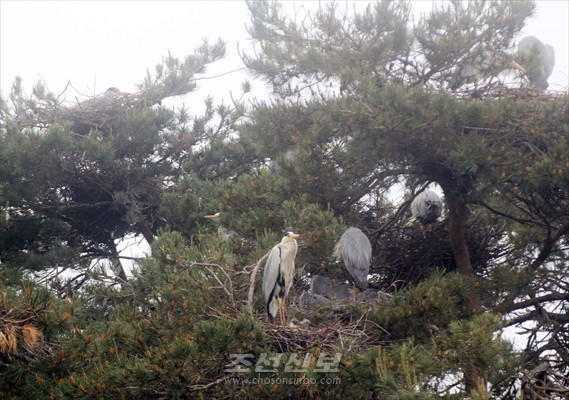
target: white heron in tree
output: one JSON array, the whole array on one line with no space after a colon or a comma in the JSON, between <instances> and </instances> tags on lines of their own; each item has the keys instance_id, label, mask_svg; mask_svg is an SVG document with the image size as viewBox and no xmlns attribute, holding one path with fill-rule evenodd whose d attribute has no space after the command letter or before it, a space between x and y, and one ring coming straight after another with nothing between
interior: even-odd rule
<instances>
[{"instance_id":1,"label":"white heron in tree","mask_svg":"<svg viewBox=\"0 0 569 400\"><path fill-rule=\"evenodd\" d=\"M435 223L442 214L443 206L443 202L440 196L435 191L428 189L426 189L417 195L411 203L411 211L414 218L424 225Z\"/></svg>"},{"instance_id":2,"label":"white heron in tree","mask_svg":"<svg viewBox=\"0 0 569 400\"><path fill-rule=\"evenodd\" d=\"M295 271L295 259L298 247L295 239L300 236L292 232L287 232L279 244L273 247L269 254L265 266L263 278L263 290L266 308L269 320L273 320L279 312L281 325L286 325L285 306L285 301L293 282Z\"/></svg>"},{"instance_id":3,"label":"white heron in tree","mask_svg":"<svg viewBox=\"0 0 569 400\"><path fill-rule=\"evenodd\" d=\"M341 259L344 265L344 270L349 281L358 289L363 292L367 289L367 282L372 256L372 247L370 242L366 235L358 228L354 227L349 227L342 235L335 247L334 254ZM355 288L352 294L355 300Z\"/></svg>"}]
</instances>

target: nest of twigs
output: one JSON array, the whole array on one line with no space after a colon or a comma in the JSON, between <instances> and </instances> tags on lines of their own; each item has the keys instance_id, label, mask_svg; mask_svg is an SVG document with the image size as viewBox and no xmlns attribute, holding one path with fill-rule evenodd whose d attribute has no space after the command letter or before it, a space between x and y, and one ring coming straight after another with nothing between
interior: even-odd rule
<instances>
[{"instance_id":1,"label":"nest of twigs","mask_svg":"<svg viewBox=\"0 0 569 400\"><path fill-rule=\"evenodd\" d=\"M312 349L317 348L327 352L333 352L341 349L359 353L367 351L369 348L386 342L388 336L382 334L385 330L366 318L367 314L363 308L376 306L380 302L384 302L386 298L379 298L374 301L358 301L354 303L352 299L322 305L302 306L299 295L295 298L287 297L287 325L283 326L276 320L272 322L268 321L265 316L260 316L266 333L267 342L278 352L306 352ZM301 320L293 317L298 316ZM359 309L356 313L355 308Z\"/></svg>"},{"instance_id":2,"label":"nest of twigs","mask_svg":"<svg viewBox=\"0 0 569 400\"><path fill-rule=\"evenodd\" d=\"M318 324L314 324L306 320L300 322L295 320L289 321L288 325L284 326L271 322L264 322L264 327L266 334L267 342L279 352L283 353L288 352L306 352L312 349L317 348L329 352L333 352L343 348L350 351L359 352L364 351L370 347L379 344L378 338L371 335L365 331L364 326L367 321L362 319L348 323L341 317L336 316Z\"/></svg>"},{"instance_id":3,"label":"nest of twigs","mask_svg":"<svg viewBox=\"0 0 569 400\"><path fill-rule=\"evenodd\" d=\"M376 274L370 284L386 289L394 286L399 288L412 284L416 284L425 279L436 269L448 272L456 270L456 264L451 245L446 221L441 221L423 228L417 224L404 226L394 226L390 229L386 229L376 241L377 245L374 248L374 258L378 265L372 266L371 273ZM479 276L484 276L494 260L501 255L500 242L501 236L500 229L496 229L497 224L489 224L485 221L473 218L467 223L466 239L473 268Z\"/></svg>"},{"instance_id":4,"label":"nest of twigs","mask_svg":"<svg viewBox=\"0 0 569 400\"><path fill-rule=\"evenodd\" d=\"M140 93L133 94L119 91L118 89L110 88L104 93L91 99L80 102L73 106L62 110L62 117L72 122L74 132L83 135L88 134L92 129L108 133L111 131L113 125L124 116L124 112L130 109L141 108L150 106L147 96Z\"/></svg>"},{"instance_id":5,"label":"nest of twigs","mask_svg":"<svg viewBox=\"0 0 569 400\"><path fill-rule=\"evenodd\" d=\"M558 93L530 87L509 87L505 85L499 85L489 90L486 88L482 88L481 90L467 91L463 94L463 97L468 98L496 99L503 98L508 98L515 101L528 101L532 100L547 101L551 100L558 96Z\"/></svg>"}]
</instances>

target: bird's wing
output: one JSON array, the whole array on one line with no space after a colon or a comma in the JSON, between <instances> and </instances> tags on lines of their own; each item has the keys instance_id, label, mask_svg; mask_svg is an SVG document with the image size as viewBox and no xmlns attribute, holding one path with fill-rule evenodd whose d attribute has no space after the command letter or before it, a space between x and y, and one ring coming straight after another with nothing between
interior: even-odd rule
<instances>
[{"instance_id":1,"label":"bird's wing","mask_svg":"<svg viewBox=\"0 0 569 400\"><path fill-rule=\"evenodd\" d=\"M354 282L358 287L364 287L367 281L367 276L369 272L369 268L371 263L372 250L371 243L364 233L359 230L352 231L342 239L341 249L343 262L349 274L351 275Z\"/></svg>"},{"instance_id":2,"label":"bird's wing","mask_svg":"<svg viewBox=\"0 0 569 400\"><path fill-rule=\"evenodd\" d=\"M265 301L266 303L269 299L269 297L277 281L280 270L280 261L281 263L280 248L276 246L272 248L272 249L266 262L265 267L263 278L263 290Z\"/></svg>"},{"instance_id":3,"label":"bird's wing","mask_svg":"<svg viewBox=\"0 0 569 400\"><path fill-rule=\"evenodd\" d=\"M345 263L357 269L365 270L369 270L369 266L371 263L371 255L372 251L371 244L366 236L362 237L358 235L357 237L350 237L347 243L342 243L342 257Z\"/></svg>"},{"instance_id":4,"label":"bird's wing","mask_svg":"<svg viewBox=\"0 0 569 400\"><path fill-rule=\"evenodd\" d=\"M543 55L542 53L544 69L545 77L548 78L551 76L555 63L555 53L554 48L550 45L545 45L543 49Z\"/></svg>"}]
</instances>

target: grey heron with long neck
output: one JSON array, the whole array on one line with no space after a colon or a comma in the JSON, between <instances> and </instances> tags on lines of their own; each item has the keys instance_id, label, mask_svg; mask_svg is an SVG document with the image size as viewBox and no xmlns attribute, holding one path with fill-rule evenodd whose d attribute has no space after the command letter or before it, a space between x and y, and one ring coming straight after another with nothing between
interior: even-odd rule
<instances>
[{"instance_id":1,"label":"grey heron with long neck","mask_svg":"<svg viewBox=\"0 0 569 400\"><path fill-rule=\"evenodd\" d=\"M296 240L300 235L291 232L287 232L279 244L272 248L266 261L263 278L263 290L266 308L269 320L273 320L279 313L281 325L286 325L285 306L285 301L293 282L295 271L295 259L298 247Z\"/></svg>"}]
</instances>

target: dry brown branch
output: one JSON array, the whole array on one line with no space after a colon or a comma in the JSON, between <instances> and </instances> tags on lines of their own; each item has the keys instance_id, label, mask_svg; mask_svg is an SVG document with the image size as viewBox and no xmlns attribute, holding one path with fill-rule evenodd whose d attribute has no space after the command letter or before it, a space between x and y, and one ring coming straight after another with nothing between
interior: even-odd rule
<instances>
[{"instance_id":1,"label":"dry brown branch","mask_svg":"<svg viewBox=\"0 0 569 400\"><path fill-rule=\"evenodd\" d=\"M191 266L202 266L206 268L221 286L218 288L222 288L227 295L231 303L231 305L234 309L236 306L233 293L233 286L231 278L225 269L218 264L210 263L200 263L194 262L189 265ZM219 269L223 273L227 279L226 278L226 283L223 283L211 268L211 267L215 267Z\"/></svg>"},{"instance_id":2,"label":"dry brown branch","mask_svg":"<svg viewBox=\"0 0 569 400\"><path fill-rule=\"evenodd\" d=\"M569 389L567 385L569 382L569 378L561 375L552 368L548 362L542 362L535 367L530 371L526 371L522 378L522 390L527 393L533 398L539 399L566 398L569 393Z\"/></svg>"},{"instance_id":3,"label":"dry brown branch","mask_svg":"<svg viewBox=\"0 0 569 400\"><path fill-rule=\"evenodd\" d=\"M213 381L206 384L198 384L190 386L187 388L191 391L197 391L207 389L228 379L225 375Z\"/></svg>"},{"instance_id":4,"label":"dry brown branch","mask_svg":"<svg viewBox=\"0 0 569 400\"><path fill-rule=\"evenodd\" d=\"M267 252L262 258L257 261L251 274L250 284L249 288L248 297L247 303L250 309L252 309L255 284L255 279L259 269L261 265L265 262L268 257L270 253L271 252ZM248 266L244 268L250 268L252 265Z\"/></svg>"}]
</instances>

